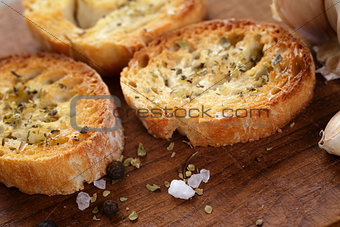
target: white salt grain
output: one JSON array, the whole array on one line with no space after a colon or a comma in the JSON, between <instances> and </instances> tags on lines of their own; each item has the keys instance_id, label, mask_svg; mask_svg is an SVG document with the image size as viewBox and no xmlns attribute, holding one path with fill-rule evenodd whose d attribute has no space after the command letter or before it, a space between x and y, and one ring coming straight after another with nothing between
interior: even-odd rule
<instances>
[{"instance_id":1,"label":"white salt grain","mask_svg":"<svg viewBox=\"0 0 340 227\"><path fill-rule=\"evenodd\" d=\"M83 211L83 210L87 209L90 205L90 202L91 198L88 193L82 192L80 192L77 196L76 202L78 205L79 210Z\"/></svg>"},{"instance_id":2,"label":"white salt grain","mask_svg":"<svg viewBox=\"0 0 340 227\"><path fill-rule=\"evenodd\" d=\"M95 181L94 182L94 186L100 189L105 189L106 187L106 181L103 179Z\"/></svg>"},{"instance_id":3,"label":"white salt grain","mask_svg":"<svg viewBox=\"0 0 340 227\"><path fill-rule=\"evenodd\" d=\"M200 172L201 177L202 176L204 184L205 183L207 183L210 178L210 171L205 169L201 169Z\"/></svg>"},{"instance_id":4,"label":"white salt grain","mask_svg":"<svg viewBox=\"0 0 340 227\"><path fill-rule=\"evenodd\" d=\"M173 180L170 185L169 190L168 188L168 193L176 198L185 199L187 200L195 195L195 191L183 181L181 180Z\"/></svg>"},{"instance_id":5,"label":"white salt grain","mask_svg":"<svg viewBox=\"0 0 340 227\"><path fill-rule=\"evenodd\" d=\"M200 183L202 182L203 178L201 174L193 174L188 180L188 185L192 187L192 188L196 188L199 187Z\"/></svg>"}]
</instances>

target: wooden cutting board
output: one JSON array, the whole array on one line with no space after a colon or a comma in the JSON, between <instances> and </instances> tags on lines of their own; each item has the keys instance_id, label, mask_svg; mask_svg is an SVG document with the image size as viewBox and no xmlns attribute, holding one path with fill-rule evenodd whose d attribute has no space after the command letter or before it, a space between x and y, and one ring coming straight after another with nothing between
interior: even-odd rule
<instances>
[{"instance_id":1,"label":"wooden cutting board","mask_svg":"<svg viewBox=\"0 0 340 227\"><path fill-rule=\"evenodd\" d=\"M340 108L340 81L326 83L319 75L313 103L294 120L295 125L284 127L283 132L255 142L219 148L199 148L191 149L181 141L186 138L176 134L171 141L175 142L176 157L170 158L171 152L166 149L170 141L155 139L149 135L137 118L132 114L122 116L126 139L124 156L135 157L138 144L142 142L148 153L142 160L142 168L138 169L128 168L125 179L114 185L108 184L107 189L112 192L107 198L103 198L102 191L88 184L84 191L90 194L98 193L98 200L83 212L77 209L76 195L47 197L40 195L29 196L20 192L16 189L0 185L0 226L34 226L46 219L54 220L59 226L105 226L116 225L155 226L162 225L185 226L194 225L203 226L214 225L237 226L255 226L255 221L262 218L265 226L340 226L340 173L339 158L328 154L318 148L317 143L320 138L319 133L325 126L329 120ZM0 56L39 51L39 46L32 39L26 28L21 12L22 8L21 3L13 3L6 7L0 0ZM209 183L200 185L204 190L204 194L187 201L175 199L168 194L163 182L178 178L177 170L181 168L187 158L196 151L200 153L191 161L200 169L204 168L212 171ZM208 0L208 18L246 18L261 21L273 22L270 10L270 0ZM107 199L113 199L119 203L120 211L119 216L112 218L100 217L101 221L92 221L92 208L99 206ZM112 93L120 98L124 109L128 108L122 97L118 76L114 78L104 78ZM139 215L138 221L133 223L126 219L122 220L122 216L126 216L132 211L136 211ZM150 192L145 187L147 183L161 185L161 192ZM204 210L205 204L213 207L213 214L206 214ZM128 197L128 202L118 202L119 197Z\"/></svg>"}]
</instances>

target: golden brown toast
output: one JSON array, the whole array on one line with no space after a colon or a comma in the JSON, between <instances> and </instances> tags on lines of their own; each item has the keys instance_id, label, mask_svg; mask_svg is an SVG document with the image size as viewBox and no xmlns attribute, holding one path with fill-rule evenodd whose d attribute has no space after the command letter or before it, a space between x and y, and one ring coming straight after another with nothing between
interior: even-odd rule
<instances>
[{"instance_id":1,"label":"golden brown toast","mask_svg":"<svg viewBox=\"0 0 340 227\"><path fill-rule=\"evenodd\" d=\"M45 194L49 195L64 194L69 194L82 189L85 182L90 183L105 175L107 166L110 162L119 158L124 145L123 128L106 132L90 131L94 128L110 128L118 125L118 118L114 117L113 112L116 104L110 99L91 99L95 95L110 95L108 88L97 73L86 65L63 56L51 54L39 54L34 56L16 56L0 59L0 116L0 181L9 187L13 186L28 194ZM89 95L90 99L80 99L72 108L77 111L71 116L71 100L84 95ZM76 130L75 126L71 124L71 118L75 120L76 125L81 130Z\"/></svg>"},{"instance_id":2,"label":"golden brown toast","mask_svg":"<svg viewBox=\"0 0 340 227\"><path fill-rule=\"evenodd\" d=\"M205 0L116 0L39 0L24 0L26 22L33 34L46 50L52 51L64 54L85 62L90 65L103 75L110 75L119 74L122 68L125 67L135 51L139 49L149 42L154 37L165 33L171 30L202 20L205 15Z\"/></svg>"},{"instance_id":3,"label":"golden brown toast","mask_svg":"<svg viewBox=\"0 0 340 227\"><path fill-rule=\"evenodd\" d=\"M137 110L141 110L139 116L141 120L150 133L156 137L169 139L176 130L187 136L193 145L208 146L220 146L256 140L269 136L285 125L299 113L311 100L315 83L315 72L313 59L309 50L302 41L294 37L278 25L254 22L246 20L216 20L204 22L177 30L154 40L148 46L137 52L121 74L121 85L126 100L130 106ZM165 108L173 110L168 112L171 116L165 116L166 112ZM209 116L203 112L209 108Z\"/></svg>"}]
</instances>

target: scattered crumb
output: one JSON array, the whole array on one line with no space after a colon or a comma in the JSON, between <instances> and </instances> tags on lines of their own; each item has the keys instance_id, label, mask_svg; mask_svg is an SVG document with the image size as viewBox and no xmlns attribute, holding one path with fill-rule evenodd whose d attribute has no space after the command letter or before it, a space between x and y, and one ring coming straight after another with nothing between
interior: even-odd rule
<instances>
[{"instance_id":1,"label":"scattered crumb","mask_svg":"<svg viewBox=\"0 0 340 227\"><path fill-rule=\"evenodd\" d=\"M258 156L257 158L256 156L256 161L258 162L262 162L261 161L262 156Z\"/></svg>"},{"instance_id":2,"label":"scattered crumb","mask_svg":"<svg viewBox=\"0 0 340 227\"><path fill-rule=\"evenodd\" d=\"M175 157L176 153L177 152L172 152L171 157L171 158Z\"/></svg>"},{"instance_id":3,"label":"scattered crumb","mask_svg":"<svg viewBox=\"0 0 340 227\"><path fill-rule=\"evenodd\" d=\"M282 133L282 129L278 129L278 131L277 129L278 133Z\"/></svg>"},{"instance_id":4,"label":"scattered crumb","mask_svg":"<svg viewBox=\"0 0 340 227\"><path fill-rule=\"evenodd\" d=\"M169 151L173 150L175 143L173 142L171 142L167 148L168 152Z\"/></svg>"},{"instance_id":5,"label":"scattered crumb","mask_svg":"<svg viewBox=\"0 0 340 227\"><path fill-rule=\"evenodd\" d=\"M295 125L295 122L294 122L290 124L290 126L292 129Z\"/></svg>"},{"instance_id":6,"label":"scattered crumb","mask_svg":"<svg viewBox=\"0 0 340 227\"><path fill-rule=\"evenodd\" d=\"M255 226L262 226L263 224L263 220L262 219L258 219L255 224L257 225Z\"/></svg>"},{"instance_id":7,"label":"scattered crumb","mask_svg":"<svg viewBox=\"0 0 340 227\"><path fill-rule=\"evenodd\" d=\"M266 148L267 151L269 151L273 149L273 147L270 147Z\"/></svg>"}]
</instances>

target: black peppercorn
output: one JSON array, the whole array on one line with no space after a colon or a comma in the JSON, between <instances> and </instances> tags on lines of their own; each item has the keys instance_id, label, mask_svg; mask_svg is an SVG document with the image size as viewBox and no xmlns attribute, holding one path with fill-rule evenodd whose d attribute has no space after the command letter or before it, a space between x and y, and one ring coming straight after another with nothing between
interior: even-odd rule
<instances>
[{"instance_id":1,"label":"black peppercorn","mask_svg":"<svg viewBox=\"0 0 340 227\"><path fill-rule=\"evenodd\" d=\"M46 220L42 222L37 226L42 227L58 227L58 226L54 221L48 220Z\"/></svg>"},{"instance_id":2,"label":"black peppercorn","mask_svg":"<svg viewBox=\"0 0 340 227\"><path fill-rule=\"evenodd\" d=\"M108 216L109 217L114 215L119 211L118 206L119 205L115 202L111 200L107 200L106 202L105 200L103 207L103 211L104 215Z\"/></svg>"},{"instance_id":3,"label":"black peppercorn","mask_svg":"<svg viewBox=\"0 0 340 227\"><path fill-rule=\"evenodd\" d=\"M113 161L108 167L107 172L109 177L113 179L113 180L117 180L123 178L125 170L125 168L122 162L118 161Z\"/></svg>"}]
</instances>

